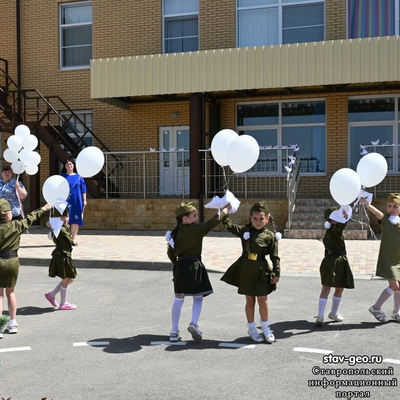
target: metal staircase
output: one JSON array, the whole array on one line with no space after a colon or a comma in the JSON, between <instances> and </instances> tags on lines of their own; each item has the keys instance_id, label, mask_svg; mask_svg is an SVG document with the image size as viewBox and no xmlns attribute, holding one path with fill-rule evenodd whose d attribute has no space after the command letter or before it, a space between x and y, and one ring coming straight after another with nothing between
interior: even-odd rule
<instances>
[{"instance_id":1,"label":"metal staircase","mask_svg":"<svg viewBox=\"0 0 400 400\"><path fill-rule=\"evenodd\" d=\"M88 146L84 139L92 136L94 144L104 152L111 152L103 142L74 112L59 96L45 97L36 89L21 90L8 74L8 61L0 58L0 131L13 133L16 126L22 123L29 127L32 134L37 136L39 143L43 143L50 151L50 166L49 175L58 174L59 163L64 164L68 158L76 158L80 151ZM119 192L112 180L107 178L117 175L122 164L116 162L111 170L105 170L107 166L94 177L85 179L89 194L94 198L102 198L105 191L106 178L112 193L116 193L115 197L119 197ZM73 124L68 122L73 118L83 127L83 132L78 133ZM59 110L69 113L67 115L61 115Z\"/></svg>"}]
</instances>

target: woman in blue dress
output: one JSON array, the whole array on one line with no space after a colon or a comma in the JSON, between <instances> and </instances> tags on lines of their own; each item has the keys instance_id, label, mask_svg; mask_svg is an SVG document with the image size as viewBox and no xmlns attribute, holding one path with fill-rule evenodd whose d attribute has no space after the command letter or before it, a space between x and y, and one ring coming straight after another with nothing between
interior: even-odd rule
<instances>
[{"instance_id":1,"label":"woman in blue dress","mask_svg":"<svg viewBox=\"0 0 400 400\"><path fill-rule=\"evenodd\" d=\"M65 163L61 175L68 181L70 188L70 193L68 199L67 199L69 211L69 222L74 246L78 245L76 239L79 227L83 225L83 210L87 203L86 198L86 193L87 191L84 179L77 172L75 162L69 159Z\"/></svg>"}]
</instances>

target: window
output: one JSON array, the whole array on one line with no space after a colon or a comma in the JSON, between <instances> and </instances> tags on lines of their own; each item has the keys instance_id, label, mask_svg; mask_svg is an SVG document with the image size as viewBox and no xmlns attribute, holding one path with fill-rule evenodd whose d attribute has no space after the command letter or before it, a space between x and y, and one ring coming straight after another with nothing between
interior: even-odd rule
<instances>
[{"instance_id":1,"label":"window","mask_svg":"<svg viewBox=\"0 0 400 400\"><path fill-rule=\"evenodd\" d=\"M399 35L399 2L395 0L347 0L347 14L348 38L359 38L383 36L395 35Z\"/></svg>"},{"instance_id":2,"label":"window","mask_svg":"<svg viewBox=\"0 0 400 400\"><path fill-rule=\"evenodd\" d=\"M237 105L237 131L241 134L247 134L254 137L260 146L266 148L260 150L260 156L258 162L249 172L280 174L286 172L284 166L288 164L287 155L293 155L291 150L286 154L283 150L278 150L274 147L289 147L296 144L300 146L301 169L302 173L326 173L326 114L324 101L298 101L296 102L264 103L242 103Z\"/></svg>"},{"instance_id":3,"label":"window","mask_svg":"<svg viewBox=\"0 0 400 400\"><path fill-rule=\"evenodd\" d=\"M164 53L195 51L199 50L198 20L199 4L198 0L164 0Z\"/></svg>"},{"instance_id":4,"label":"window","mask_svg":"<svg viewBox=\"0 0 400 400\"><path fill-rule=\"evenodd\" d=\"M399 126L400 122L399 107L400 96L392 96L390 97L366 98L350 98L348 102L348 119L349 141L349 166L355 170L361 157L360 152L361 152L360 145L365 145L370 146L365 149L369 152L378 152L384 156L388 164L388 172L400 172L398 153L398 145L400 142L400 130ZM379 146L374 148L371 142L376 142L379 138Z\"/></svg>"},{"instance_id":5,"label":"window","mask_svg":"<svg viewBox=\"0 0 400 400\"><path fill-rule=\"evenodd\" d=\"M90 60L92 57L92 2L84 2L82 3L65 4L60 6L60 54L61 60L60 64L62 69L71 69L86 68L90 66Z\"/></svg>"},{"instance_id":6,"label":"window","mask_svg":"<svg viewBox=\"0 0 400 400\"><path fill-rule=\"evenodd\" d=\"M74 141L78 141L75 134L72 132L77 132L83 139L85 143L89 146L93 146L93 138L90 132L94 128L92 123L93 119L93 115L92 111L74 111L74 115L68 112L61 112L64 121L67 125L67 131Z\"/></svg>"},{"instance_id":7,"label":"window","mask_svg":"<svg viewBox=\"0 0 400 400\"><path fill-rule=\"evenodd\" d=\"M246 47L307 42L320 41L324 40L325 35L324 31L325 27L324 19L324 1L318 0L237 0L238 42L238 47Z\"/></svg>"}]
</instances>

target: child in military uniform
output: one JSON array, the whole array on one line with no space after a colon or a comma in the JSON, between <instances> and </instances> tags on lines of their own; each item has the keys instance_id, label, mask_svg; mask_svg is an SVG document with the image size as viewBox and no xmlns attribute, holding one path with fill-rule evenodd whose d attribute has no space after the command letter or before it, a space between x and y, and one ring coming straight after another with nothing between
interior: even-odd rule
<instances>
[{"instance_id":1,"label":"child in military uniform","mask_svg":"<svg viewBox=\"0 0 400 400\"><path fill-rule=\"evenodd\" d=\"M7 297L10 319L8 323L8 333L15 334L18 332L18 325L16 320L17 306L17 301L15 293L15 288L17 281L19 270L19 261L17 252L20 246L20 237L22 233L29 229L32 224L39 219L44 212L50 210L51 206L47 204L40 209L34 211L27 215L24 219L12 221L12 216L10 203L4 199L0 199L0 316L2 313L4 290ZM0 332L0 339L2 336L2 332L3 326ZM4 319L2 318L3 324L4 326Z\"/></svg>"},{"instance_id":2,"label":"child in military uniform","mask_svg":"<svg viewBox=\"0 0 400 400\"><path fill-rule=\"evenodd\" d=\"M218 225L220 221L224 219L230 208L230 205L225 206L221 211L208 221L203 223L199 223L198 213L192 202L186 203L182 202L176 209L175 213L177 225L171 233L167 232L168 247L167 254L173 265L173 277L175 297L172 307L172 328L170 334L170 341L173 342L180 340L179 329L179 321L182 307L186 296L193 296L192 320L187 329L191 334L194 340L202 340L202 333L198 326L198 321L201 313L203 298L213 293L213 290L205 267L201 260L202 247L203 237Z\"/></svg>"},{"instance_id":3,"label":"child in military uniform","mask_svg":"<svg viewBox=\"0 0 400 400\"><path fill-rule=\"evenodd\" d=\"M331 311L328 316L329 319L339 322L343 321L343 316L338 313L339 306L341 301L344 288L350 289L354 289L354 281L353 276L346 254L346 250L343 232L350 217L344 209L336 206L327 209L324 214L326 220L325 225L326 230L323 242L325 249L325 256L321 263L320 270L321 281L322 287L319 300L318 312L315 323L316 326L322 326L324 321L324 313L331 287L336 288L332 300L332 306Z\"/></svg>"},{"instance_id":4,"label":"child in military uniform","mask_svg":"<svg viewBox=\"0 0 400 400\"><path fill-rule=\"evenodd\" d=\"M276 340L270 328L268 316L268 295L275 290L280 278L280 259L278 255L278 243L275 236L275 229L272 217L268 212L268 208L265 202L257 202L251 208L249 222L247 225L239 225L233 224L229 218L224 219L223 224L227 230L237 236L241 239L242 249L243 253L235 263L231 265L221 279L223 281L234 286L238 287L238 293L246 296L246 301L245 310L247 321L248 333L253 341L258 342L263 342L264 338L258 333L254 319L256 299L258 303L261 320L261 328L267 342L271 343ZM272 269L266 259L267 254L270 258L272 263ZM269 222L272 226L272 231L267 228Z\"/></svg>"},{"instance_id":5,"label":"child in military uniform","mask_svg":"<svg viewBox=\"0 0 400 400\"><path fill-rule=\"evenodd\" d=\"M375 303L368 309L379 322L383 323L388 321L387 315L381 309L383 305L391 296L394 292L394 306L391 318L400 323L400 254L399 250L400 242L400 193L391 193L387 199L387 212L385 215L380 211L363 199L360 200L361 203L365 204L366 208L376 216L382 225L382 235L377 265L376 275L388 280L389 285L381 294Z\"/></svg>"},{"instance_id":6,"label":"child in military uniform","mask_svg":"<svg viewBox=\"0 0 400 400\"><path fill-rule=\"evenodd\" d=\"M67 301L68 287L74 280L77 275L76 269L73 261L71 257L73 242L72 236L68 224L69 219L67 209L67 207L61 217L63 224L57 237L52 233L53 240L56 246L52 253L52 258L50 263L48 276L53 277L59 276L62 280L52 291L45 294L45 297L53 307L57 307L56 295L60 292L61 298L59 310L76 310L77 306Z\"/></svg>"}]
</instances>

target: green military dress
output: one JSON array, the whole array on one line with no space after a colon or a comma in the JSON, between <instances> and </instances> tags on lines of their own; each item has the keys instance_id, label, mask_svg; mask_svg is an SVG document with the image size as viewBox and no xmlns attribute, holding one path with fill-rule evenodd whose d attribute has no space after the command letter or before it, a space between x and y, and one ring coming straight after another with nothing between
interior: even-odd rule
<instances>
[{"instance_id":1,"label":"green military dress","mask_svg":"<svg viewBox=\"0 0 400 400\"><path fill-rule=\"evenodd\" d=\"M73 240L69 228L65 225L63 225L57 238L53 235L53 240L56 246L52 253L52 257L49 268L49 277L55 277L57 276L63 279L68 278L75 278L77 274L75 266L71 256Z\"/></svg>"},{"instance_id":2,"label":"green military dress","mask_svg":"<svg viewBox=\"0 0 400 400\"><path fill-rule=\"evenodd\" d=\"M0 223L0 253L7 253L8 251L15 252L20 248L20 237L22 233L29 229L29 228L34 222L38 220L45 211L41 209L39 209L30 213L23 220L16 220L9 222ZM8 256L0 257L0 287L3 288L15 287L17 282L19 270L19 260L17 254L14 257L8 258Z\"/></svg>"},{"instance_id":3,"label":"green military dress","mask_svg":"<svg viewBox=\"0 0 400 400\"><path fill-rule=\"evenodd\" d=\"M326 230L323 241L325 248L325 256L321 263L320 268L321 284L326 286L333 287L350 289L354 289L354 281L353 276L346 254L346 249L343 234L346 224L336 223L337 224L332 224L330 228Z\"/></svg>"},{"instance_id":4,"label":"green military dress","mask_svg":"<svg viewBox=\"0 0 400 400\"><path fill-rule=\"evenodd\" d=\"M400 281L400 227L397 225L393 225L388 219L388 215L384 215L381 221L382 225L382 235L378 259L376 275L387 279Z\"/></svg>"},{"instance_id":5,"label":"green military dress","mask_svg":"<svg viewBox=\"0 0 400 400\"><path fill-rule=\"evenodd\" d=\"M174 240L174 247L168 246L167 254L173 265L173 271L174 291L176 296L206 296L213 293L213 289L209 279L207 271L201 260L202 244L204 236L217 226L226 216L222 211L220 216L216 215L208 221L203 223L188 225L190 224L182 224L177 231Z\"/></svg>"},{"instance_id":6,"label":"green military dress","mask_svg":"<svg viewBox=\"0 0 400 400\"><path fill-rule=\"evenodd\" d=\"M273 233L266 227L260 230L256 230L255 228L248 225L234 225L228 217L223 222L226 229L241 239L243 253L236 262L231 265L222 277L221 280L231 285L238 287L238 293L251 296L264 296L269 294L276 289L276 285L271 283L271 278L280 276L280 259L278 255L278 244ZM256 254L258 258L255 260L249 259L249 253ZM250 234L249 240L244 239L245 231ZM270 258L272 263L272 268L266 259L267 254Z\"/></svg>"}]
</instances>

